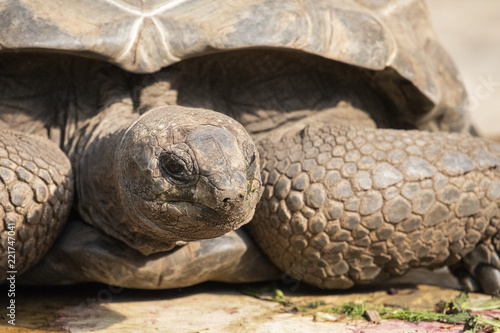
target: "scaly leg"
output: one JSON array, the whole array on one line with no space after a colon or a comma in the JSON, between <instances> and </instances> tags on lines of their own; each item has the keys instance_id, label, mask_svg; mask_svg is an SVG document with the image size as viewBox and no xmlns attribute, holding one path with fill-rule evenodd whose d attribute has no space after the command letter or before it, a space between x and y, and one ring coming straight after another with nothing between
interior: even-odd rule
<instances>
[{"instance_id":1,"label":"scaly leg","mask_svg":"<svg viewBox=\"0 0 500 333\"><path fill-rule=\"evenodd\" d=\"M467 135L457 134L359 128L346 125L318 125L326 122L316 122L311 125L293 128L277 139L261 138L258 142L262 160L262 176L265 190L251 226L256 240L277 266L290 276L323 288L348 288L357 283L367 283L375 281L386 273L399 275L414 267L422 266L432 268L445 265L455 265L463 260L471 275L486 284L488 293L498 293L500 264L497 259L500 213L500 145ZM471 265L469 257L476 258L480 248L483 265Z\"/></svg>"},{"instance_id":2,"label":"scaly leg","mask_svg":"<svg viewBox=\"0 0 500 333\"><path fill-rule=\"evenodd\" d=\"M0 216L3 222L0 226L0 255L1 259L0 270L0 280L4 281L8 271L14 271L20 274L27 270L40 260L49 249L60 232L67 218L72 204L73 190L73 182L70 162L66 156L55 144L44 138L11 131L1 131L0 136Z\"/></svg>"}]
</instances>

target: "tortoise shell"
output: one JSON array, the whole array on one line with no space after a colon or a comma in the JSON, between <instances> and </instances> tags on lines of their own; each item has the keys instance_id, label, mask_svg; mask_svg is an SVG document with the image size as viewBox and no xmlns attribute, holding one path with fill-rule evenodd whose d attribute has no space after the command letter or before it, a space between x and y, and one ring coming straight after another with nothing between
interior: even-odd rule
<instances>
[{"instance_id":1,"label":"tortoise shell","mask_svg":"<svg viewBox=\"0 0 500 333\"><path fill-rule=\"evenodd\" d=\"M0 6L0 52L39 51L66 53L100 59L113 63L130 72L151 73L186 59L212 53L245 48L275 48L301 51L374 71L377 83L384 88L390 98L404 105L405 118L417 128L431 130L463 131L468 129L466 93L458 73L450 58L440 45L431 26L427 9L423 2L418 0L397 1L393 0L305 0L301 1L285 0L280 1L260 0L217 1L213 0L167 0L163 1L143 0L67 0L63 2L56 0L6 0Z\"/></svg>"}]
</instances>

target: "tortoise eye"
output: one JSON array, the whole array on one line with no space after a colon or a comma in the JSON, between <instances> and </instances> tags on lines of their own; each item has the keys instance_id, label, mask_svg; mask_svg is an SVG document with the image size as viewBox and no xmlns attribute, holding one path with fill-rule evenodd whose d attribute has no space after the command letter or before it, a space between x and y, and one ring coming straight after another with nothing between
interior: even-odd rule
<instances>
[{"instance_id":1,"label":"tortoise eye","mask_svg":"<svg viewBox=\"0 0 500 333\"><path fill-rule=\"evenodd\" d=\"M191 175L191 171L186 162L179 156L172 153L161 154L160 160L161 168L166 175L177 181L184 182L189 180Z\"/></svg>"},{"instance_id":2,"label":"tortoise eye","mask_svg":"<svg viewBox=\"0 0 500 333\"><path fill-rule=\"evenodd\" d=\"M171 175L181 175L184 170L183 166L175 161L169 161L165 163L164 167L167 172Z\"/></svg>"},{"instance_id":3,"label":"tortoise eye","mask_svg":"<svg viewBox=\"0 0 500 333\"><path fill-rule=\"evenodd\" d=\"M249 165L251 165L255 162L256 156L255 157L255 152L253 153L252 154L249 161Z\"/></svg>"}]
</instances>

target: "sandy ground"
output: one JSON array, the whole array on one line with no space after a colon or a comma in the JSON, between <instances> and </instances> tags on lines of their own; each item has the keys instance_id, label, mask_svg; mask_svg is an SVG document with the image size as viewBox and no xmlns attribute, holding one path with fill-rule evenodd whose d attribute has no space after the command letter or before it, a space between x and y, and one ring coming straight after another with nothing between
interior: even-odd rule
<instances>
[{"instance_id":1,"label":"sandy ground","mask_svg":"<svg viewBox=\"0 0 500 333\"><path fill-rule=\"evenodd\" d=\"M291 309L274 302L264 301L241 293L242 286L207 284L179 290L153 291L122 290L103 285L93 284L74 287L40 288L19 287L16 296L18 302L17 327L8 326L4 306L1 312L0 332L56 331L77 332L300 332L374 332L382 330L381 326L371 325L363 321L317 322L313 320L314 312L296 313ZM472 121L481 135L500 140L500 20L500 0L432 0L429 5L436 29L442 42L450 52L462 74L471 97ZM392 304L429 310L438 300L449 300L459 293L455 290L422 285L402 287L397 295L389 295L384 288L376 290L359 289L345 293L320 291L305 287L292 291L281 285L289 300L298 305L321 300L332 307L348 301L366 301L370 304ZM397 322L385 327L396 332L460 332L462 327L440 324L410 324ZM3 296L7 291L4 285L0 290ZM473 298L486 297L473 294ZM457 285L451 281L449 286Z\"/></svg>"},{"instance_id":2,"label":"sandy ground","mask_svg":"<svg viewBox=\"0 0 500 333\"><path fill-rule=\"evenodd\" d=\"M16 297L17 307L15 328L8 324L4 314L0 326L0 332L173 332L360 332L373 332L394 330L398 332L427 332L442 331L442 327L448 327L442 332L460 332L464 325L445 325L441 323L412 323L393 320L385 321L380 325L372 324L362 319L355 320L336 314L325 315L322 309L326 307L335 307L346 302L367 303L371 306L389 306L395 308L409 307L413 310L430 310L438 301L454 299L460 293L456 290L424 285L395 285L397 294L393 295L387 292L387 288L362 288L341 292L325 291L302 285L294 291L284 283L272 284L232 285L212 283L206 283L195 287L170 290L125 290L99 284L90 284L70 287L44 288L24 286L18 289ZM250 291L258 290L258 294L266 298L273 294L263 289L276 287L283 290L290 304L284 305L246 295ZM489 300L487 295L469 294L470 300ZM325 303L316 309L309 308L315 301ZM321 321L317 319L321 314L331 320ZM500 310L493 314L500 317ZM4 293L6 288L2 287L0 291Z\"/></svg>"}]
</instances>

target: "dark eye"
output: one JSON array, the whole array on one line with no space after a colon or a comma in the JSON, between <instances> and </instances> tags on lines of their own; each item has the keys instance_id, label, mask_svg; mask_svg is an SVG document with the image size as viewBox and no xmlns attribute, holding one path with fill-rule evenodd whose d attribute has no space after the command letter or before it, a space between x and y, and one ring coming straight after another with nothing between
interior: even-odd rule
<instances>
[{"instance_id":1,"label":"dark eye","mask_svg":"<svg viewBox=\"0 0 500 333\"><path fill-rule=\"evenodd\" d=\"M175 161L168 161L164 166L167 172L172 175L180 175L184 170L183 166L179 163Z\"/></svg>"},{"instance_id":2,"label":"dark eye","mask_svg":"<svg viewBox=\"0 0 500 333\"><path fill-rule=\"evenodd\" d=\"M256 156L255 152L252 152L247 159L248 162L247 167L247 179L253 179L255 176L255 170L257 166L255 165Z\"/></svg>"},{"instance_id":3,"label":"dark eye","mask_svg":"<svg viewBox=\"0 0 500 333\"><path fill-rule=\"evenodd\" d=\"M188 180L189 176L189 172L185 162L179 157L173 154L165 154L161 156L161 167L166 174L172 178L178 181L184 181Z\"/></svg>"},{"instance_id":4,"label":"dark eye","mask_svg":"<svg viewBox=\"0 0 500 333\"><path fill-rule=\"evenodd\" d=\"M249 165L252 165L255 161L256 158L255 153L252 153L252 154L249 161Z\"/></svg>"}]
</instances>

